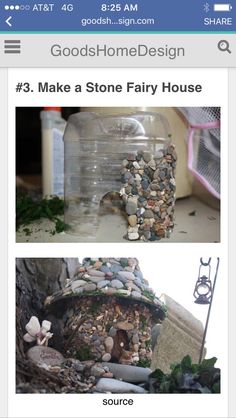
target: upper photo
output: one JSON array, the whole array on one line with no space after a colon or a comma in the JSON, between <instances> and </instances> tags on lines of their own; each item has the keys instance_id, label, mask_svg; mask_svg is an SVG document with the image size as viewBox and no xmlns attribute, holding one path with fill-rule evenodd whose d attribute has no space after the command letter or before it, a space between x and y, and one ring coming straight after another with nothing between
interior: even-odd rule
<instances>
[{"instance_id":1,"label":"upper photo","mask_svg":"<svg viewBox=\"0 0 236 418\"><path fill-rule=\"evenodd\" d=\"M175 242L209 243L220 242L220 107L95 107L17 107L16 112L16 242L124 242L171 243Z\"/></svg>"}]
</instances>

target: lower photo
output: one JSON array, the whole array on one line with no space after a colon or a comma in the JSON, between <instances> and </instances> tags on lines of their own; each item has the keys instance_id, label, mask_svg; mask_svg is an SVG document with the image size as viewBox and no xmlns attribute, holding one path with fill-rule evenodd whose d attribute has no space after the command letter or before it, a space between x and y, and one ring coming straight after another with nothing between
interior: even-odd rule
<instances>
[{"instance_id":1,"label":"lower photo","mask_svg":"<svg viewBox=\"0 0 236 418\"><path fill-rule=\"evenodd\" d=\"M164 394L217 394L221 393L221 370L224 354L221 345L224 338L224 329L219 336L219 319L224 313L217 296L218 282L222 285L220 259L216 257L187 257L173 263L170 255L164 260L148 258L148 254L138 259L134 257L122 258L16 258L16 394L23 394ZM117 402L113 397L105 402Z\"/></svg>"}]
</instances>

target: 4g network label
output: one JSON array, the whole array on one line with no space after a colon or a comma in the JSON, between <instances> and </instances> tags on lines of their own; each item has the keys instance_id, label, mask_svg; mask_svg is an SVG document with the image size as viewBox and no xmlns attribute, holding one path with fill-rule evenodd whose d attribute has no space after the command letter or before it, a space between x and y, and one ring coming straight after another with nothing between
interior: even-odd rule
<instances>
[{"instance_id":1,"label":"4g network label","mask_svg":"<svg viewBox=\"0 0 236 418\"><path fill-rule=\"evenodd\" d=\"M58 82L54 83L42 82L38 82L37 87L37 93L81 93L83 92L92 93L143 93L153 95L160 93L202 93L202 84L174 84L168 81L166 82L161 82L157 84L147 83L146 82L136 83L132 81L129 81L124 84L101 84L94 82L89 81L85 85L79 84L72 86L69 84L65 84ZM16 86L16 92L22 92L26 93L30 92L34 92L34 88L31 87L30 83L24 82L19 82Z\"/></svg>"}]
</instances>

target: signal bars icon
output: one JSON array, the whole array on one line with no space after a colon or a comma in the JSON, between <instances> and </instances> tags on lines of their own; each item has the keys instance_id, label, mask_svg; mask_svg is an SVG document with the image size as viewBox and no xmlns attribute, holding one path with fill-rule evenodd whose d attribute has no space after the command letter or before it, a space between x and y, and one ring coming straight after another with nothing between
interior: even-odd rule
<instances>
[{"instance_id":1,"label":"signal bars icon","mask_svg":"<svg viewBox=\"0 0 236 418\"><path fill-rule=\"evenodd\" d=\"M21 52L21 41L19 40L4 40L4 53L7 54L20 54Z\"/></svg>"}]
</instances>

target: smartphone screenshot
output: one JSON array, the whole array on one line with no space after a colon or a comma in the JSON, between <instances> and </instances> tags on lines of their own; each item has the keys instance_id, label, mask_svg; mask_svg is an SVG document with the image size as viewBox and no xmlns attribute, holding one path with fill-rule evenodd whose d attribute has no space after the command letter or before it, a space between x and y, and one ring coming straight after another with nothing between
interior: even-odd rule
<instances>
[{"instance_id":1,"label":"smartphone screenshot","mask_svg":"<svg viewBox=\"0 0 236 418\"><path fill-rule=\"evenodd\" d=\"M2 338L0 352L0 416L4 418L149 417L224 418L236 416L236 406L234 394L235 350L234 216L236 208L234 196L236 77L236 5L232 2L172 0L160 1L128 0L62 1L37 3L31 0L2 0L0 6L0 108L2 216L1 253L2 274L0 300Z\"/></svg>"}]
</instances>

